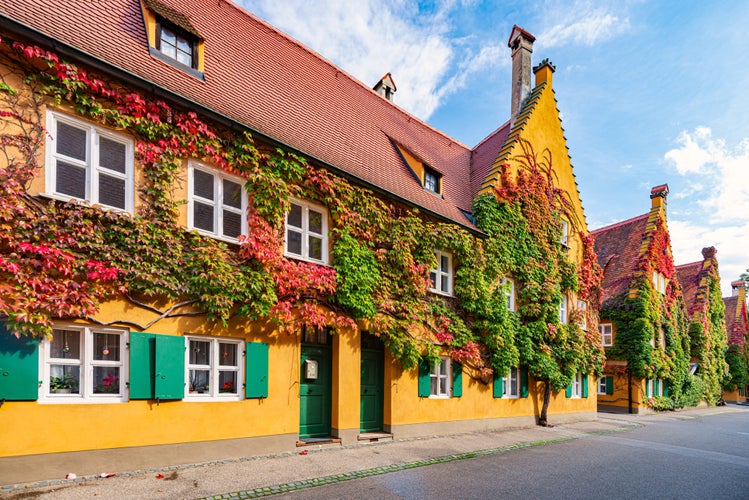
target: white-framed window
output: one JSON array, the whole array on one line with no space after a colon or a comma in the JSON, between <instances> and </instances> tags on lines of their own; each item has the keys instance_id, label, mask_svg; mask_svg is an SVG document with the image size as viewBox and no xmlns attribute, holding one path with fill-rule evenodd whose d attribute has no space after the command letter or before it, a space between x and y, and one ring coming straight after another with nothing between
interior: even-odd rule
<instances>
[{"instance_id":1,"label":"white-framed window","mask_svg":"<svg viewBox=\"0 0 749 500\"><path fill-rule=\"evenodd\" d=\"M507 309L510 311L516 311L515 296L515 283L514 279L507 277L502 277L501 280L501 284L504 285L503 289L507 302Z\"/></svg>"},{"instance_id":2,"label":"white-framed window","mask_svg":"<svg viewBox=\"0 0 749 500\"><path fill-rule=\"evenodd\" d=\"M65 201L77 199L133 213L134 195L134 147L132 139L95 125L51 110L47 115L46 172L46 190L48 195Z\"/></svg>"},{"instance_id":3,"label":"white-framed window","mask_svg":"<svg viewBox=\"0 0 749 500\"><path fill-rule=\"evenodd\" d=\"M606 395L607 393L607 386L606 381L607 377L603 376L598 379L597 390L597 394L602 395Z\"/></svg>"},{"instance_id":4,"label":"white-framed window","mask_svg":"<svg viewBox=\"0 0 749 500\"><path fill-rule=\"evenodd\" d=\"M655 290L662 294L666 294L667 279L663 274L653 270L653 279L652 279Z\"/></svg>"},{"instance_id":5,"label":"white-framed window","mask_svg":"<svg viewBox=\"0 0 749 500\"><path fill-rule=\"evenodd\" d=\"M430 271L429 278L432 284L430 291L445 295L452 295L452 256L448 253L440 251L436 251L437 264L437 268Z\"/></svg>"},{"instance_id":6,"label":"white-framed window","mask_svg":"<svg viewBox=\"0 0 749 500\"><path fill-rule=\"evenodd\" d=\"M559 322L562 324L566 324L567 322L568 300L566 295L562 295L561 301L559 307Z\"/></svg>"},{"instance_id":7,"label":"white-framed window","mask_svg":"<svg viewBox=\"0 0 749 500\"><path fill-rule=\"evenodd\" d=\"M664 385L662 379L649 379L647 381L646 394L650 397L656 397L663 396L663 387Z\"/></svg>"},{"instance_id":8,"label":"white-framed window","mask_svg":"<svg viewBox=\"0 0 749 500\"><path fill-rule=\"evenodd\" d=\"M233 242L237 242L237 237L247 233L247 225L245 221L245 215L247 207L247 197L243 187L244 183L242 179L228 174L218 169L190 160L188 170L188 228L213 237Z\"/></svg>"},{"instance_id":9,"label":"white-framed window","mask_svg":"<svg viewBox=\"0 0 749 500\"><path fill-rule=\"evenodd\" d=\"M186 385L187 389L186 400L238 400L242 398L244 381L244 355L243 344L242 340L193 336L186 336Z\"/></svg>"},{"instance_id":10,"label":"white-framed window","mask_svg":"<svg viewBox=\"0 0 749 500\"><path fill-rule=\"evenodd\" d=\"M601 342L604 347L613 346L613 333L612 324L608 323L601 323L598 325L598 329L601 336Z\"/></svg>"},{"instance_id":11,"label":"white-framed window","mask_svg":"<svg viewBox=\"0 0 749 500\"><path fill-rule=\"evenodd\" d=\"M127 330L75 325L60 325L54 327L52 339L41 342L40 371L42 375L40 389L40 401L45 402L74 403L99 403L127 401L127 355L126 350L128 335Z\"/></svg>"},{"instance_id":12,"label":"white-framed window","mask_svg":"<svg viewBox=\"0 0 749 500\"><path fill-rule=\"evenodd\" d=\"M430 397L439 398L446 398L450 397L451 379L451 359L447 357L440 357L439 361L434 364L430 373Z\"/></svg>"},{"instance_id":13,"label":"white-framed window","mask_svg":"<svg viewBox=\"0 0 749 500\"><path fill-rule=\"evenodd\" d=\"M197 41L194 36L175 26L160 19L157 26L157 47L162 54L186 66L193 68L197 68L195 53L196 51Z\"/></svg>"},{"instance_id":14,"label":"white-framed window","mask_svg":"<svg viewBox=\"0 0 749 500\"><path fill-rule=\"evenodd\" d=\"M569 222L563 219L561 222L561 233L560 242L563 246L567 247L569 242Z\"/></svg>"},{"instance_id":15,"label":"white-framed window","mask_svg":"<svg viewBox=\"0 0 749 500\"><path fill-rule=\"evenodd\" d=\"M581 372L577 372L574 376L571 383L571 398L581 398L582 392L582 378L583 376Z\"/></svg>"},{"instance_id":16,"label":"white-framed window","mask_svg":"<svg viewBox=\"0 0 749 500\"><path fill-rule=\"evenodd\" d=\"M440 178L440 174L432 169L425 167L424 174L424 189L437 194L441 193Z\"/></svg>"},{"instance_id":17,"label":"white-framed window","mask_svg":"<svg viewBox=\"0 0 749 500\"><path fill-rule=\"evenodd\" d=\"M296 199L291 199L290 209L286 216L285 255L291 257L322 264L328 264L328 216L327 211L324 207Z\"/></svg>"},{"instance_id":18,"label":"white-framed window","mask_svg":"<svg viewBox=\"0 0 749 500\"><path fill-rule=\"evenodd\" d=\"M577 299L577 307L581 314L581 328L587 332L587 304L585 301Z\"/></svg>"},{"instance_id":19,"label":"white-framed window","mask_svg":"<svg viewBox=\"0 0 749 500\"><path fill-rule=\"evenodd\" d=\"M502 380L502 384L503 398L519 398L519 369L516 367L511 367L505 375Z\"/></svg>"}]
</instances>

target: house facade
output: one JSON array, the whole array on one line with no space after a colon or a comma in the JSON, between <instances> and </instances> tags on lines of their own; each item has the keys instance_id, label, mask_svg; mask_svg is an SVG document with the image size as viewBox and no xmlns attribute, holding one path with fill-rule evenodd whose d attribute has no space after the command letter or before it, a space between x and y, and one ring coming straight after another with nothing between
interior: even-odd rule
<instances>
[{"instance_id":1,"label":"house facade","mask_svg":"<svg viewBox=\"0 0 749 500\"><path fill-rule=\"evenodd\" d=\"M599 275L552 88L553 65L545 60L530 73L533 36L516 27L510 36L516 88L510 120L471 149L395 106L391 99L396 87L389 73L372 89L233 3L166 0L16 4L0 0L0 94L4 116L0 224L0 358L3 456L218 440L256 455L321 441L348 442L532 425L542 416L552 422L595 418L594 380L604 358L596 330ZM19 422L34 433L16 432ZM547 266L541 277L539 259Z\"/></svg>"},{"instance_id":2,"label":"house facade","mask_svg":"<svg viewBox=\"0 0 749 500\"><path fill-rule=\"evenodd\" d=\"M682 293L673 262L666 217L667 184L651 189L651 208L648 213L593 231L598 261L604 272L602 289L600 318L598 328L606 354L605 371L597 383L598 409L636 413L647 411L666 397L678 397L689 374L689 339L686 334L686 321Z\"/></svg>"},{"instance_id":3,"label":"house facade","mask_svg":"<svg viewBox=\"0 0 749 500\"><path fill-rule=\"evenodd\" d=\"M723 399L728 402L747 402L747 387L749 380L749 364L747 356L746 345L749 338L749 321L747 317L746 290L746 283L742 280L731 282L732 296L723 298L725 309L725 317L728 339L728 347L725 357L729 367L729 371L723 387Z\"/></svg>"},{"instance_id":4,"label":"house facade","mask_svg":"<svg viewBox=\"0 0 749 500\"><path fill-rule=\"evenodd\" d=\"M700 398L712 406L720 400L727 368L725 354L728 347L726 333L725 306L722 298L718 268L717 251L714 247L702 248L703 261L677 266L676 272L682 291L689 321L690 359L690 371L698 377L704 385Z\"/></svg>"}]
</instances>

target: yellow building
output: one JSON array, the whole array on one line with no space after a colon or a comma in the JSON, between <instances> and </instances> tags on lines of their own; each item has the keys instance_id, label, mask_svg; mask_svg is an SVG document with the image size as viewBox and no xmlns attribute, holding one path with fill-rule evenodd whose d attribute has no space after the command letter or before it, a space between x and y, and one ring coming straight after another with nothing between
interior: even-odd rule
<instances>
[{"instance_id":1,"label":"yellow building","mask_svg":"<svg viewBox=\"0 0 749 500\"><path fill-rule=\"evenodd\" d=\"M0 237L0 304L5 326L0 335L1 456L180 443L216 442L255 455L323 441L344 442L535 425L547 385L525 363L511 328L491 337L491 311L506 325L521 325L530 314L515 310L556 309L543 323L569 329L578 344L596 349L585 330L596 328L596 309L572 286L540 296L509 264L490 270L492 234L476 220L476 196L499 196L523 169L522 148L550 152L558 184L573 201L559 211L559 253L576 273L586 257L587 229L552 89L553 66L546 61L535 69L536 86L529 86L532 36L516 27L510 39L520 92L509 122L471 149L392 104L395 86L389 73L372 90L303 46L229 2L160 0L93 2L75 13L60 2L44 1L30 5L2 2L7 22L0 26L4 155ZM591 394L595 360L583 359L554 377L548 419L553 422L595 418L596 400ZM477 302L495 309L475 311Z\"/></svg>"},{"instance_id":2,"label":"yellow building","mask_svg":"<svg viewBox=\"0 0 749 500\"><path fill-rule=\"evenodd\" d=\"M729 378L724 385L723 398L726 402L747 402L747 389L746 382L749 375L746 346L749 334L749 320L747 316L746 291L746 283L742 280L731 282L732 296L723 298L725 309L725 317L728 339L728 349L726 353L726 360L729 365Z\"/></svg>"}]
</instances>

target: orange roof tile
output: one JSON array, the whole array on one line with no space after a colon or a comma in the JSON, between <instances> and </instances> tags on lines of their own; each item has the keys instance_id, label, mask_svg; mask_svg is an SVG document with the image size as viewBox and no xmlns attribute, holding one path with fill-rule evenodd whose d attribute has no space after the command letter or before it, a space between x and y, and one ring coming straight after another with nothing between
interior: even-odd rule
<instances>
[{"instance_id":1,"label":"orange roof tile","mask_svg":"<svg viewBox=\"0 0 749 500\"><path fill-rule=\"evenodd\" d=\"M700 286L702 266L703 262L699 261L693 263L682 265L676 267L676 274L682 289L682 293L690 319L696 311L698 293Z\"/></svg>"},{"instance_id":2,"label":"orange roof tile","mask_svg":"<svg viewBox=\"0 0 749 500\"><path fill-rule=\"evenodd\" d=\"M629 289L630 280L634 274L637 266L639 252L646 230L649 214L643 215L592 231L595 238L595 248L598 258L598 262L604 271L604 278L602 284L602 303L625 292Z\"/></svg>"}]
</instances>

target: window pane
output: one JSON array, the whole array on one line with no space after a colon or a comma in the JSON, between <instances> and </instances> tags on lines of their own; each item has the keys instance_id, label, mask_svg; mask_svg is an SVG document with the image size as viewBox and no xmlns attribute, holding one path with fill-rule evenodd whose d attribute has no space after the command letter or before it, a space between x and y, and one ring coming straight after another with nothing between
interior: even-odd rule
<instances>
[{"instance_id":1,"label":"window pane","mask_svg":"<svg viewBox=\"0 0 749 500\"><path fill-rule=\"evenodd\" d=\"M177 61L187 66L192 66L192 57L191 53L187 53L181 50L178 50L177 53L177 58L176 56Z\"/></svg>"},{"instance_id":2,"label":"window pane","mask_svg":"<svg viewBox=\"0 0 749 500\"><path fill-rule=\"evenodd\" d=\"M449 273L449 259L447 256L443 255L441 256L440 257L440 270L445 273Z\"/></svg>"},{"instance_id":3,"label":"window pane","mask_svg":"<svg viewBox=\"0 0 749 500\"><path fill-rule=\"evenodd\" d=\"M214 232L214 210L213 206L195 201L193 208L193 226L197 228L212 232Z\"/></svg>"},{"instance_id":4,"label":"window pane","mask_svg":"<svg viewBox=\"0 0 749 500\"><path fill-rule=\"evenodd\" d=\"M294 254L301 255L302 253L302 234L291 230L287 230L287 251Z\"/></svg>"},{"instance_id":5,"label":"window pane","mask_svg":"<svg viewBox=\"0 0 749 500\"><path fill-rule=\"evenodd\" d=\"M99 163L102 167L124 174L126 173L126 145L122 143L114 141L104 137L99 137Z\"/></svg>"},{"instance_id":6,"label":"window pane","mask_svg":"<svg viewBox=\"0 0 749 500\"><path fill-rule=\"evenodd\" d=\"M110 367L96 366L94 369L94 378L93 382L94 388L94 394L120 394L120 367Z\"/></svg>"},{"instance_id":7,"label":"window pane","mask_svg":"<svg viewBox=\"0 0 749 500\"><path fill-rule=\"evenodd\" d=\"M125 179L112 177L108 175L99 174L99 203L113 207L125 209Z\"/></svg>"},{"instance_id":8,"label":"window pane","mask_svg":"<svg viewBox=\"0 0 749 500\"><path fill-rule=\"evenodd\" d=\"M223 204L234 208L241 209L241 198L242 188L239 183L234 182L224 179L223 182Z\"/></svg>"},{"instance_id":9,"label":"window pane","mask_svg":"<svg viewBox=\"0 0 749 500\"><path fill-rule=\"evenodd\" d=\"M294 227L298 228L302 228L302 207L298 205L292 203L290 210L287 216L287 224Z\"/></svg>"},{"instance_id":10,"label":"window pane","mask_svg":"<svg viewBox=\"0 0 749 500\"><path fill-rule=\"evenodd\" d=\"M209 200L214 200L214 176L210 174L194 168L193 173L193 194Z\"/></svg>"},{"instance_id":11,"label":"window pane","mask_svg":"<svg viewBox=\"0 0 749 500\"><path fill-rule=\"evenodd\" d=\"M80 331L74 330L59 330L55 329L53 332L53 338L50 344L50 358L78 360L80 359Z\"/></svg>"},{"instance_id":12,"label":"window pane","mask_svg":"<svg viewBox=\"0 0 749 500\"><path fill-rule=\"evenodd\" d=\"M308 213L309 213L309 231L318 234L322 234L323 222L323 217L322 213L310 209Z\"/></svg>"},{"instance_id":13,"label":"window pane","mask_svg":"<svg viewBox=\"0 0 749 500\"><path fill-rule=\"evenodd\" d=\"M432 288L436 288L436 272L432 271L429 275L429 279L431 282L431 284Z\"/></svg>"},{"instance_id":14,"label":"window pane","mask_svg":"<svg viewBox=\"0 0 749 500\"><path fill-rule=\"evenodd\" d=\"M63 155L86 162L86 145L87 131L83 129L77 128L62 122L57 122L56 152Z\"/></svg>"},{"instance_id":15,"label":"window pane","mask_svg":"<svg viewBox=\"0 0 749 500\"><path fill-rule=\"evenodd\" d=\"M199 341L191 340L190 342L189 363L193 365L210 365L210 342L204 341Z\"/></svg>"},{"instance_id":16,"label":"window pane","mask_svg":"<svg viewBox=\"0 0 749 500\"><path fill-rule=\"evenodd\" d=\"M179 50L186 53L186 54L190 54L192 50L192 47L189 41L183 37L177 37L177 46L178 50Z\"/></svg>"},{"instance_id":17,"label":"window pane","mask_svg":"<svg viewBox=\"0 0 749 500\"><path fill-rule=\"evenodd\" d=\"M447 394L447 378L443 377L440 377L439 382L440 380L440 384L439 395L443 395Z\"/></svg>"},{"instance_id":18,"label":"window pane","mask_svg":"<svg viewBox=\"0 0 749 500\"><path fill-rule=\"evenodd\" d=\"M511 385L510 389L511 393L511 395L517 395L518 393L518 388L517 371L510 372L512 376L510 380Z\"/></svg>"},{"instance_id":19,"label":"window pane","mask_svg":"<svg viewBox=\"0 0 749 500\"><path fill-rule=\"evenodd\" d=\"M440 287L441 285L440 291L447 293L449 290L448 276L444 275L441 275L440 281L441 279Z\"/></svg>"},{"instance_id":20,"label":"window pane","mask_svg":"<svg viewBox=\"0 0 749 500\"><path fill-rule=\"evenodd\" d=\"M210 389L209 385L210 377L210 370L189 370L189 393L207 393Z\"/></svg>"},{"instance_id":21,"label":"window pane","mask_svg":"<svg viewBox=\"0 0 749 500\"><path fill-rule=\"evenodd\" d=\"M81 199L86 199L86 169L64 162L58 160L56 164L56 172L55 181L56 185L55 190L58 193Z\"/></svg>"},{"instance_id":22,"label":"window pane","mask_svg":"<svg viewBox=\"0 0 749 500\"><path fill-rule=\"evenodd\" d=\"M318 260L322 260L322 239L310 235L308 238L309 252L309 258Z\"/></svg>"},{"instance_id":23,"label":"window pane","mask_svg":"<svg viewBox=\"0 0 749 500\"><path fill-rule=\"evenodd\" d=\"M224 211L223 214L223 235L231 237L237 237L241 235L242 223L242 215L234 212Z\"/></svg>"},{"instance_id":24,"label":"window pane","mask_svg":"<svg viewBox=\"0 0 749 500\"><path fill-rule=\"evenodd\" d=\"M233 344L219 343L219 364L222 366L237 366L237 344Z\"/></svg>"},{"instance_id":25,"label":"window pane","mask_svg":"<svg viewBox=\"0 0 749 500\"><path fill-rule=\"evenodd\" d=\"M238 389L237 385L237 372L231 371L221 371L219 374L219 393L229 393L236 394Z\"/></svg>"},{"instance_id":26,"label":"window pane","mask_svg":"<svg viewBox=\"0 0 749 500\"><path fill-rule=\"evenodd\" d=\"M116 334L110 334L106 333L94 332L94 345L93 360L120 361L120 335Z\"/></svg>"},{"instance_id":27,"label":"window pane","mask_svg":"<svg viewBox=\"0 0 749 500\"><path fill-rule=\"evenodd\" d=\"M433 395L438 395L438 378L433 376L430 380L431 385L430 386L430 394Z\"/></svg>"},{"instance_id":28,"label":"window pane","mask_svg":"<svg viewBox=\"0 0 749 500\"><path fill-rule=\"evenodd\" d=\"M80 367L71 365L50 365L50 391L53 393L57 393L80 394Z\"/></svg>"}]
</instances>

